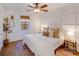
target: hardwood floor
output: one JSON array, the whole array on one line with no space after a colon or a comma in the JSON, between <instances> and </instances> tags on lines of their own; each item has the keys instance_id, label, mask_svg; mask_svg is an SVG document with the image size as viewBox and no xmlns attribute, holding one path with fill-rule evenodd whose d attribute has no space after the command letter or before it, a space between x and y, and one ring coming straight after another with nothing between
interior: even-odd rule
<instances>
[{"instance_id":1,"label":"hardwood floor","mask_svg":"<svg viewBox=\"0 0 79 59\"><path fill-rule=\"evenodd\" d=\"M79 56L79 53L77 53L73 54L73 51L67 48L61 47L56 51L56 56Z\"/></svg>"},{"instance_id":2,"label":"hardwood floor","mask_svg":"<svg viewBox=\"0 0 79 59\"><path fill-rule=\"evenodd\" d=\"M10 44L5 47L3 46L0 53L0 56L34 56L34 52L33 54L30 49L26 46L26 48L23 44L23 41L21 39L20 41L12 42L8 43ZM79 53L77 53L73 55L73 52L71 51L67 51L69 50L64 49L64 47L59 47L61 48L57 49L56 54L56 56L79 56Z\"/></svg>"},{"instance_id":3,"label":"hardwood floor","mask_svg":"<svg viewBox=\"0 0 79 59\"><path fill-rule=\"evenodd\" d=\"M5 47L3 46L0 53L1 56L33 56L34 55L30 50L29 48L23 46L23 43L21 39L20 41L14 42L10 42L9 45L8 45Z\"/></svg>"}]
</instances>

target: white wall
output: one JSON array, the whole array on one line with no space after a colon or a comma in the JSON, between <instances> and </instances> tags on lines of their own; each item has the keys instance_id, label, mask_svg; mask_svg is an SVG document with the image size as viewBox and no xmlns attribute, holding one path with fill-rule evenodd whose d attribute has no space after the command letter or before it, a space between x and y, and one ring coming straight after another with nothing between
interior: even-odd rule
<instances>
[{"instance_id":1,"label":"white wall","mask_svg":"<svg viewBox=\"0 0 79 59\"><path fill-rule=\"evenodd\" d=\"M76 25L76 30L78 30L76 33L76 37L77 36L75 40L77 41L77 50L79 53L79 32L78 28L79 30L79 4L71 4L57 9L55 10L50 11L46 13L41 14L40 17L41 21L41 25L44 24L48 25L51 29L51 27L57 27L55 26L60 27L61 30L62 28L62 26L65 25L72 25L78 24L78 25ZM76 20L76 23L75 22Z\"/></svg>"},{"instance_id":2,"label":"white wall","mask_svg":"<svg viewBox=\"0 0 79 59\"><path fill-rule=\"evenodd\" d=\"M45 13L41 13L40 18L41 22L40 22L42 26L44 24L49 26L50 28L59 27L61 28L62 24L61 19L62 21L62 9L61 8L54 10L50 11L49 9L49 11Z\"/></svg>"},{"instance_id":3,"label":"white wall","mask_svg":"<svg viewBox=\"0 0 79 59\"><path fill-rule=\"evenodd\" d=\"M10 18L8 19L12 19L10 17L12 14L14 17L15 23L15 27L12 27L12 32L10 33L8 33L8 38L10 42L13 41L20 40L21 38L21 34L20 36L21 32L20 26L21 28L20 23L20 15L18 14L19 13L13 10L12 11L10 10L6 11L8 10L3 11L5 12L5 18L6 16Z\"/></svg>"},{"instance_id":4,"label":"white wall","mask_svg":"<svg viewBox=\"0 0 79 59\"><path fill-rule=\"evenodd\" d=\"M15 10L17 9L13 10L5 10L4 13L5 11L5 16L11 17L9 16L13 15L14 16L15 24L15 28L14 26L12 30L13 32L8 34L8 38L10 42L19 40L24 39L22 38L26 35L25 34L29 33L27 34L34 33L32 34L37 33L39 32L40 20L39 15L34 13L24 11L20 10ZM28 24L28 30L25 30L25 32L21 30L21 23L20 19L21 21L20 16L23 15L30 16L30 18ZM10 19L10 18L9 17L9 19Z\"/></svg>"},{"instance_id":5,"label":"white wall","mask_svg":"<svg viewBox=\"0 0 79 59\"><path fill-rule=\"evenodd\" d=\"M4 13L2 6L1 4L0 7L0 51L3 45L3 23L2 25L3 21Z\"/></svg>"},{"instance_id":6,"label":"white wall","mask_svg":"<svg viewBox=\"0 0 79 59\"><path fill-rule=\"evenodd\" d=\"M33 33L38 33L40 29L40 18L39 14L32 13L30 16L29 26L28 30L29 34L31 33L35 34Z\"/></svg>"}]
</instances>

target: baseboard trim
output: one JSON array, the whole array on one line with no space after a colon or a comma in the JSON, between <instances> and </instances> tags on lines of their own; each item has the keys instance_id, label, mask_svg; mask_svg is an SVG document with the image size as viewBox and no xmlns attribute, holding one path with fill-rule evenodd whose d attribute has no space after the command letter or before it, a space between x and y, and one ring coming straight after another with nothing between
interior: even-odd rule
<instances>
[{"instance_id":1,"label":"baseboard trim","mask_svg":"<svg viewBox=\"0 0 79 59\"><path fill-rule=\"evenodd\" d=\"M22 39L18 40L10 41L8 42L16 42L24 40Z\"/></svg>"}]
</instances>

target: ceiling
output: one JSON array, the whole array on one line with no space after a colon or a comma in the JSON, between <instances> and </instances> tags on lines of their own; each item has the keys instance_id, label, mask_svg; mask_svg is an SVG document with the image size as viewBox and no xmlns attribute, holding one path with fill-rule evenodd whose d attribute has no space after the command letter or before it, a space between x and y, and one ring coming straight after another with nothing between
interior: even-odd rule
<instances>
[{"instance_id":1,"label":"ceiling","mask_svg":"<svg viewBox=\"0 0 79 59\"><path fill-rule=\"evenodd\" d=\"M27 3L2 3L4 4L0 4L1 5L3 6L4 10L8 11L12 10L11 11L13 10L18 11L24 11L32 9L26 6L29 4L29 5L33 5L30 3L31 4ZM66 3L47 3L48 5L48 11L51 11L64 6L69 5Z\"/></svg>"}]
</instances>

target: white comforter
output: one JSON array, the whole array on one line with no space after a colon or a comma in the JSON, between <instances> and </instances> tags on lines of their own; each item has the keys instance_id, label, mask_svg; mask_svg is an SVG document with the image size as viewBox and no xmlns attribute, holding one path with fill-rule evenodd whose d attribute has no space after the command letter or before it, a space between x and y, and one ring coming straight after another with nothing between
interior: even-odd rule
<instances>
[{"instance_id":1,"label":"white comforter","mask_svg":"<svg viewBox=\"0 0 79 59\"><path fill-rule=\"evenodd\" d=\"M26 35L24 41L24 43L28 44L27 45L31 50L31 51L35 53L35 55L40 56L49 56L54 55L54 50L60 46L62 43L63 45L63 40L55 38L46 37L41 35L42 34L28 34L30 35Z\"/></svg>"}]
</instances>

